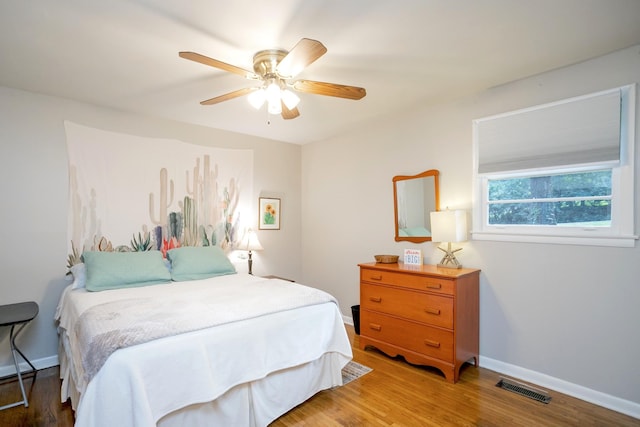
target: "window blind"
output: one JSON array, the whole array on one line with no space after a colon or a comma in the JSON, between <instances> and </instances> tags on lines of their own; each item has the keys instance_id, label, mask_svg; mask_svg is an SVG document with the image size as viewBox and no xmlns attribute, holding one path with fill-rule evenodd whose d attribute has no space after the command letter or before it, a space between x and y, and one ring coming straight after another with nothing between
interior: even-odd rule
<instances>
[{"instance_id":1,"label":"window blind","mask_svg":"<svg viewBox=\"0 0 640 427\"><path fill-rule=\"evenodd\" d=\"M583 164L602 163L617 164L620 160L621 89L608 91L503 114L474 121L478 154L478 173L482 174L539 168Z\"/></svg>"}]
</instances>

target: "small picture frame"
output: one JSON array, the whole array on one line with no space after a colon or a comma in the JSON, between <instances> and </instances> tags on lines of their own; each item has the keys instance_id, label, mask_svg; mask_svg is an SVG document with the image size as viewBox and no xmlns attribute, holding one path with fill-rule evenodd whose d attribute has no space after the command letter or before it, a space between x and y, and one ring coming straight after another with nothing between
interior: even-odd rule
<instances>
[{"instance_id":1,"label":"small picture frame","mask_svg":"<svg viewBox=\"0 0 640 427\"><path fill-rule=\"evenodd\" d=\"M422 251L417 249L405 249L404 252L404 264L409 265L422 265L423 261L422 255Z\"/></svg>"},{"instance_id":2,"label":"small picture frame","mask_svg":"<svg viewBox=\"0 0 640 427\"><path fill-rule=\"evenodd\" d=\"M259 230L280 230L281 208L281 199L277 198L265 198L259 197L259 210L258 214L259 222Z\"/></svg>"}]
</instances>

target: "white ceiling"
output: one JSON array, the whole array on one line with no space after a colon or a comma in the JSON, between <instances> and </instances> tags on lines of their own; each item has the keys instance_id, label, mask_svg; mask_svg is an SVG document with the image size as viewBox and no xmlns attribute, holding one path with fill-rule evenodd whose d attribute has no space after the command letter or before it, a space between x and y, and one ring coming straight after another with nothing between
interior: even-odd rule
<instances>
[{"instance_id":1,"label":"white ceiling","mask_svg":"<svg viewBox=\"0 0 640 427\"><path fill-rule=\"evenodd\" d=\"M246 0L0 0L0 85L7 86L134 112L300 144L322 140L387 115L470 93L577 62L640 43L640 0L276 0L272 1ZM368 96L357 101L301 93L300 118L286 121L275 115L268 124L267 112L252 110L245 97L210 106L200 106L199 101L256 84L239 76L177 57L180 50L193 51L251 70L253 53L266 48L290 49L303 37L320 40L329 51L300 74L299 78L366 87Z\"/></svg>"}]
</instances>

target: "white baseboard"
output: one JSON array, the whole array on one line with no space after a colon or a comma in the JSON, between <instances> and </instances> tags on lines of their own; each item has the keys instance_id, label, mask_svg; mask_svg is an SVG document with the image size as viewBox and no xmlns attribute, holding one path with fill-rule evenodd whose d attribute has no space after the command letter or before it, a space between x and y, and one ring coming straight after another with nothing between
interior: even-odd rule
<instances>
[{"instance_id":1,"label":"white baseboard","mask_svg":"<svg viewBox=\"0 0 640 427\"><path fill-rule=\"evenodd\" d=\"M51 356L39 359L35 359L31 361L37 370L44 369L55 366L59 365L58 355L54 356ZM14 375L16 374L15 366L12 363L8 365L0 366L0 378L3 377ZM22 372L28 371L32 368L24 361L18 364ZM19 360L21 359L18 355Z\"/></svg>"},{"instance_id":2,"label":"white baseboard","mask_svg":"<svg viewBox=\"0 0 640 427\"><path fill-rule=\"evenodd\" d=\"M479 366L513 378L518 379L571 396L608 409L636 418L640 419L640 404L610 395L559 379L548 375L479 355Z\"/></svg>"},{"instance_id":3,"label":"white baseboard","mask_svg":"<svg viewBox=\"0 0 640 427\"><path fill-rule=\"evenodd\" d=\"M346 316L342 315L343 323L353 326L354 326L353 318L351 317Z\"/></svg>"}]
</instances>

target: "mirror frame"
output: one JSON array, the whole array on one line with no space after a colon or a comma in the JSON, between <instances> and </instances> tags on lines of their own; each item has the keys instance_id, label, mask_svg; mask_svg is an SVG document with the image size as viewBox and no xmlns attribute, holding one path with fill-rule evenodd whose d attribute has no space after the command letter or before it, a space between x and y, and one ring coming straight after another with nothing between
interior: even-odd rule
<instances>
[{"instance_id":1,"label":"mirror frame","mask_svg":"<svg viewBox=\"0 0 640 427\"><path fill-rule=\"evenodd\" d=\"M435 210L440 211L439 202L439 171L435 169L431 169L416 175L402 175L394 176L392 180L393 182L394 209L395 229L395 241L407 241L415 243L421 243L431 241L432 237L418 237L414 236L410 237L399 236L398 205L397 182L400 181L415 179L430 177L434 178Z\"/></svg>"}]
</instances>

